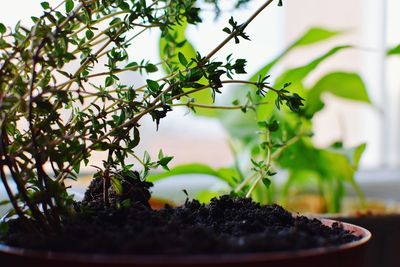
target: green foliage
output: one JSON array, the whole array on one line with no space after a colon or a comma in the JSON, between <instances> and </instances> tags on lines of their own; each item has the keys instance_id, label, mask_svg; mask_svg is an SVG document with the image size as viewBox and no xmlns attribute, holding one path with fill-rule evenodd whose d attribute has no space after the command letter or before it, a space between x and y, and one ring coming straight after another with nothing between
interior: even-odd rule
<instances>
[{"instance_id":1,"label":"green foliage","mask_svg":"<svg viewBox=\"0 0 400 267\"><path fill-rule=\"evenodd\" d=\"M160 56L162 60L166 62L164 69L167 73L171 73L177 69L181 70L185 69L188 63L188 59L196 58L197 55L194 46L187 40L186 35L186 31L189 23L184 22L180 23L182 24L177 24L172 27L166 31L165 36L160 35ZM203 90L193 93L192 96L197 102L203 104L208 105L213 103L213 99L211 89L207 90ZM211 116L216 116L216 111L212 109L202 109L197 111L197 115ZM179 60L185 58L186 64L182 64L181 60ZM206 80L203 78L199 80L202 84ZM183 89L187 91L189 89Z\"/></svg>"},{"instance_id":2,"label":"green foliage","mask_svg":"<svg viewBox=\"0 0 400 267\"><path fill-rule=\"evenodd\" d=\"M322 41L325 41L337 36L343 33L342 31L334 31L329 29L317 27L312 27L314 28L311 28L306 32L290 46L292 49L297 47L313 45Z\"/></svg>"},{"instance_id":3,"label":"green foliage","mask_svg":"<svg viewBox=\"0 0 400 267\"><path fill-rule=\"evenodd\" d=\"M6 29L7 30L4 24L0 23L0 34L2 34L6 33Z\"/></svg>"},{"instance_id":4,"label":"green foliage","mask_svg":"<svg viewBox=\"0 0 400 267\"><path fill-rule=\"evenodd\" d=\"M290 45L274 59L250 77L250 81L258 81L259 77L266 77L273 67L288 55L295 50L304 46L313 45L330 39L340 34L340 32L316 27L308 30ZM302 81L324 60L343 49L347 49L347 45L343 47L338 47L329 51L320 57L301 67L299 67L286 71L277 78L274 85L277 87L285 85L286 82L291 82L290 90L295 92L304 97L306 94ZM254 134L257 130L257 126L254 122L254 115L250 113L235 114L230 117L230 114L219 112L217 115L222 123L228 131L232 137L237 138L243 141L247 144L252 142ZM256 108L258 120L263 120L269 117L274 112L274 107L269 105L261 105ZM267 94L263 100L258 100L258 102L263 102L270 103L275 101L273 95ZM234 91L236 98L243 98L242 89ZM303 70L301 76L296 73L298 69ZM251 98L255 98L254 94Z\"/></svg>"},{"instance_id":5,"label":"green foliage","mask_svg":"<svg viewBox=\"0 0 400 267\"><path fill-rule=\"evenodd\" d=\"M10 204L10 201L8 200L3 200L1 201L0 202L0 206L2 206Z\"/></svg>"},{"instance_id":6,"label":"green foliage","mask_svg":"<svg viewBox=\"0 0 400 267\"><path fill-rule=\"evenodd\" d=\"M244 30L256 16L273 1L266 1L244 24L239 24L232 18L229 22L233 30L227 38L206 55L201 55L185 39L186 26L190 24L197 25L201 23L201 11L196 0L160 1L111 1L97 0L92 1L66 0L62 4L53 8L46 2L42 2L43 16L32 18L33 25L23 26L18 24L12 29L0 24L0 156L0 176L5 187L10 185L4 174L9 173L18 190L18 194L9 191L8 196L17 215L24 221L34 220L40 231L53 231L59 228L64 218L71 215L73 201L67 190L66 181L77 179L83 165L88 165L95 150L107 153L95 177L103 179L105 188L111 185L117 194L123 193L121 181L116 174L141 169L140 178L145 179L151 169L162 168L166 169L173 158L160 151L157 159L153 159L146 151L142 158L134 152L141 141L140 122L145 117L151 117L157 128L163 119L177 106L185 105L199 114L206 109L237 109L245 112L249 109L255 109L256 104L249 98L244 105L222 106L212 105L226 84L247 84L260 94L268 89L276 94L279 105L283 104L294 110L303 105L302 99L286 90L270 87L267 83L235 80L236 75L246 73L246 60L230 57L218 62L213 58L229 41L247 37ZM151 29L160 33L161 62L151 62L145 59L131 58L128 48L135 47L136 38ZM124 83L120 76L123 72L135 72L147 82L141 85ZM224 169L215 171L222 178L233 185L240 176L234 171ZM258 164L255 169L263 179L267 179L269 167ZM218 10L218 1L205 1L213 4ZM104 205L110 202L106 193L104 197ZM238 0L237 7L249 1Z\"/></svg>"},{"instance_id":7,"label":"green foliage","mask_svg":"<svg viewBox=\"0 0 400 267\"><path fill-rule=\"evenodd\" d=\"M237 21L236 22L232 16L229 20L229 25L230 23L231 28L226 27L222 30L228 34L234 34L235 43L238 44L240 43L240 39L239 37L243 38L245 40L250 40L249 36L244 32L244 25L240 24L240 26Z\"/></svg>"},{"instance_id":8,"label":"green foliage","mask_svg":"<svg viewBox=\"0 0 400 267\"><path fill-rule=\"evenodd\" d=\"M390 56L393 55L400 55L400 45L397 46L392 48L388 50L387 54Z\"/></svg>"},{"instance_id":9,"label":"green foliage","mask_svg":"<svg viewBox=\"0 0 400 267\"><path fill-rule=\"evenodd\" d=\"M356 101L364 102L368 104L371 104L365 85L360 76L356 73L337 72L333 72L328 74L323 77L308 91L307 102L307 106L306 113L311 116L322 109L324 105L322 101L321 97L323 93L328 92L338 97L345 99Z\"/></svg>"},{"instance_id":10,"label":"green foliage","mask_svg":"<svg viewBox=\"0 0 400 267\"><path fill-rule=\"evenodd\" d=\"M316 44L320 42L328 40L338 35L342 32L334 31L327 29L315 27L316 28L311 28L307 31L284 50L274 59L269 63L268 63L257 72L250 80L254 81L257 80L259 75L266 76L275 65L287 55L294 50L301 47Z\"/></svg>"},{"instance_id":11,"label":"green foliage","mask_svg":"<svg viewBox=\"0 0 400 267\"><path fill-rule=\"evenodd\" d=\"M74 8L75 4L73 0L66 0L65 3L65 8L67 13L70 13Z\"/></svg>"},{"instance_id":12,"label":"green foliage","mask_svg":"<svg viewBox=\"0 0 400 267\"><path fill-rule=\"evenodd\" d=\"M295 88L294 92L304 96L306 105L297 118L286 111L278 112L269 106L260 106L257 110L257 115L259 119L278 117L285 131L280 134L295 138L296 142L291 143L280 156L276 158L275 164L289 173L288 181L281 193L284 201L292 184L298 180L305 172L311 177L316 178L318 191L323 195L328 205L328 212L339 212L341 205L341 199L345 195L344 184L346 183L352 186L362 199L362 193L354 180L354 173L359 165L352 165L350 160L346 156L354 149L344 149L334 152L329 149L320 149L313 144L309 134L300 134L312 131L312 116L323 108L324 104L321 98L323 93L328 92L344 99L360 101L370 104L365 85L359 75L354 73L338 72L329 73L323 77L310 89L305 87L304 80L322 63L337 53L345 49L352 48L348 46L337 46L305 65L284 71L276 80L274 86L282 86L289 81L292 83L291 88ZM332 32L317 30L305 38L301 38L293 44L308 45L334 36L339 32ZM307 186L309 180L302 178L302 186ZM313 35L318 31L322 33L320 39ZM271 101L271 97L267 95L263 101ZM358 157L362 155L363 149L358 149Z\"/></svg>"},{"instance_id":13,"label":"green foliage","mask_svg":"<svg viewBox=\"0 0 400 267\"><path fill-rule=\"evenodd\" d=\"M50 4L47 2L42 2L41 5L44 10L50 9Z\"/></svg>"},{"instance_id":14,"label":"green foliage","mask_svg":"<svg viewBox=\"0 0 400 267\"><path fill-rule=\"evenodd\" d=\"M162 151L161 149L158 155L158 162L156 162L166 170L168 171L169 170L168 165L173 159L173 157L169 156L165 156L163 152Z\"/></svg>"},{"instance_id":15,"label":"green foliage","mask_svg":"<svg viewBox=\"0 0 400 267\"><path fill-rule=\"evenodd\" d=\"M117 178L113 177L111 179L111 184L113 188L118 195L122 195L123 193L123 188L121 183Z\"/></svg>"},{"instance_id":16,"label":"green foliage","mask_svg":"<svg viewBox=\"0 0 400 267\"><path fill-rule=\"evenodd\" d=\"M345 184L351 185L363 200L363 195L354 179L354 174L358 167L358 163L365 148L365 144L352 148L344 148L339 142L328 148L319 148L315 146L311 138L312 134L312 116L324 108L322 95L327 92L343 99L371 104L364 82L358 74L340 71L332 72L324 75L309 89L305 84L305 80L323 63L336 54L352 47L347 45L338 46L331 49L304 65L285 70L273 81L273 86L269 86L270 76L267 75L284 57L298 48L314 45L337 36L343 32L325 29L316 27L307 31L269 63L252 75L250 80L259 85L255 92L249 85L249 90L244 93L242 88L235 91L233 104L240 104L239 99L245 99L251 103L270 103L275 102L276 105L256 105L236 113L217 112L216 116L221 122L234 140L239 143L239 155L245 154L252 157L250 168L242 171L237 164L229 169L236 174L230 184L232 191L236 194L251 196L258 201L265 203L278 200L274 195L274 189L269 188L276 172L272 170L272 166L287 171L289 175L286 183L279 193L281 202L285 203L291 189L307 190L310 186L316 188L322 195L328 204L328 211L335 212L340 210L342 198L345 194ZM186 166L177 166L174 171L157 175L158 179L179 174L201 173L214 176L223 180L212 168L202 165L200 169L197 164ZM207 191L198 196L204 200L221 193ZM233 29L226 28L223 30L230 34L238 24L231 20L230 24ZM292 90L289 95L285 88ZM284 108L280 107L282 103L286 104Z\"/></svg>"},{"instance_id":17,"label":"green foliage","mask_svg":"<svg viewBox=\"0 0 400 267\"><path fill-rule=\"evenodd\" d=\"M202 174L212 176L226 182L230 185L236 184L237 182L238 173L234 170L230 168L223 168L215 170L215 169L203 164L194 163L196 164L185 164L177 166L171 169L167 172L156 173L148 176L146 180L150 182L155 182L167 178L175 176L180 176L180 174L183 178L185 174Z\"/></svg>"}]
</instances>

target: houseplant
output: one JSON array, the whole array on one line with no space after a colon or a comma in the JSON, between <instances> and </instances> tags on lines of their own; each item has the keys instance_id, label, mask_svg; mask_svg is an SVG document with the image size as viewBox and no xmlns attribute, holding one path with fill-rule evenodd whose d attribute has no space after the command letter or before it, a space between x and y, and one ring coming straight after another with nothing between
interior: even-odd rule
<instances>
[{"instance_id":1,"label":"houseplant","mask_svg":"<svg viewBox=\"0 0 400 267\"><path fill-rule=\"evenodd\" d=\"M300 112L304 100L296 93L289 93L287 84L278 89L270 86L266 77L260 76L257 81L234 80L232 77L245 72L245 60L229 58L222 62L213 59L216 53L233 39L237 43L250 38L244 31L257 15L274 1L266 1L246 22L240 24L232 17L225 31L227 37L204 57L198 53L190 59L181 52L174 52L165 62L155 63L144 61L125 63L128 59L128 48L140 34L151 28L158 28L169 43L177 48L185 45L170 35L170 28L185 23L197 24L201 21L195 0L169 1L103 1L95 0L81 1L65 0L57 7L43 1L44 16L32 18L34 24L30 29L19 25L10 30L0 23L1 44L0 147L0 175L13 209L1 223L1 237L7 244L0 247L2 260L9 264L20 264L29 262L30 266L84 264L135 266L178 264L184 266L196 264L227 264L225 259L200 260L196 257L185 257L179 254L254 252L292 250L318 247L315 251L290 254L283 253L240 256L232 264L273 262L278 266L286 266L294 261L300 264L310 264L310 260L323 260L324 255L344 261L344 256L351 255L357 260L369 235L367 231L353 226L293 216L277 205L262 207L248 199L228 196L213 200L212 204L205 206L195 201L187 201L185 206L178 208L167 207L161 211L153 211L149 205L151 183L142 180L151 168L167 167L172 158L160 152L157 160L152 160L147 153L142 159L133 150L140 142L139 121L149 115L157 126L179 100L189 98L191 109L208 107L189 97L196 92L207 90L214 97L221 93L224 84L244 84L253 86L257 95L276 94L276 106L286 105L292 112ZM75 202L67 190L66 180L76 179L82 164L89 164L93 151L106 152L104 163L99 169L82 202ZM158 64L168 68L169 74L156 80L148 78L143 86L120 84L118 74L125 72L158 73ZM261 179L268 185L267 177L271 175L270 162L254 162L254 174L257 179L249 189L249 197L258 183ZM113 257L105 255L110 253L123 254L175 254L165 262L166 257ZM135 171L136 166L126 163L130 155L144 168L141 173ZM253 108L261 104L249 97L245 108ZM18 191L13 191L6 176L8 172ZM199 237L206 238L190 247L187 243ZM271 132L275 125L274 121L263 123ZM271 153L274 144L270 139L265 148ZM90 255L69 255L64 252L85 253ZM92 79L103 77L101 84L96 84ZM269 238L277 240L267 244L261 241ZM104 70L97 72L94 67L103 65ZM74 62L78 63L77 69L71 72ZM9 245L32 249L19 249ZM31 250L47 250L52 253ZM92 253L104 253L94 257ZM173 63L172 56L178 60Z\"/></svg>"},{"instance_id":2,"label":"houseplant","mask_svg":"<svg viewBox=\"0 0 400 267\"><path fill-rule=\"evenodd\" d=\"M354 172L357 168L357 163L366 145L353 148L343 148L340 142L325 149L317 148L309 141L305 141L307 145L307 150L313 150L317 153L335 153L334 158L336 159L334 163L328 158L315 157L311 155L312 163L317 160L320 164L305 164L292 168L299 163L295 159L305 157L304 149L295 149L291 150L293 162L289 165L283 165L290 173L288 182L280 189L274 188L274 191L262 192L256 197L260 201L280 201L292 210L306 212L360 225L370 230L374 236L366 255L367 261L367 266L398 266L398 261L396 248L399 243L398 225L399 221L399 204L385 200L365 200L363 194L354 182ZM359 75L340 71L323 76L315 85L310 88L306 100L319 101L321 88L342 98L370 103L365 87ZM232 190L241 182L241 173L247 173L245 168L238 169L239 163L235 166L217 169L201 164L186 164L174 168L168 173L157 174L149 179L156 180L183 174L203 174L213 176L228 183L227 191ZM219 115L230 135L240 140L241 148L251 140L256 140L257 121L253 119L240 121L235 127L226 123L232 121L229 117L237 118L238 114L228 114L224 116ZM340 32L317 28L311 29L289 46L289 52L300 43L309 45L314 43L307 43L302 40L311 40L318 42L336 35ZM346 195L344 191L344 183L348 183L358 191L359 198L351 199L351 209L347 208L343 210L342 203ZM312 60L310 64L289 70L284 72L283 76L290 72L292 77L296 77L296 72L302 74L303 70L317 65L318 60ZM200 192L199 197L205 202L213 197L226 191L208 191ZM398 55L400 50L398 45L388 51L388 55ZM264 67L268 69L278 62L279 57ZM282 168L278 158L274 165ZM290 191L301 195L294 198ZM300 75L301 79L296 80L302 84L304 78ZM247 135L243 129L252 129ZM317 97L311 95L317 92ZM260 191L265 189L260 185ZM282 56L288 53L284 51ZM348 89L346 95L344 89ZM309 195L304 196L304 192ZM325 164L326 168L322 168Z\"/></svg>"},{"instance_id":3,"label":"houseplant","mask_svg":"<svg viewBox=\"0 0 400 267\"><path fill-rule=\"evenodd\" d=\"M368 205L360 210L361 212L352 213L342 216L334 215L330 218L340 219L339 220L357 224L370 229L374 236L374 238L370 244L369 251L366 256L369 267L378 266L393 267L399 265L399 260L397 256L397 250L393 248L399 247L400 241L400 233L398 230L398 226L400 222L400 204L396 201L390 201L383 199L375 199L371 201L373 205L377 206L376 210L367 208L371 205ZM397 46L390 48L387 53L388 57L400 55L400 45Z\"/></svg>"},{"instance_id":4,"label":"houseplant","mask_svg":"<svg viewBox=\"0 0 400 267\"><path fill-rule=\"evenodd\" d=\"M262 147L266 140L265 131L271 128L270 134L279 149L274 149L276 153L272 159L274 168L287 171L287 180L279 189L275 182L267 191L261 183L255 191L254 198L262 203L278 202L286 206L288 201L293 196L293 192L306 192L311 189L321 197L323 203L320 210L313 210L319 213L335 213L341 211L341 202L345 194L345 186L350 185L358 195L361 203L364 197L354 178L354 174L366 145L362 144L355 147L344 147L342 139L326 147L321 147L315 144L312 138L314 128L313 119L323 110L324 104L323 94L330 93L339 98L349 101L356 101L367 104L371 104L365 84L359 74L347 71L337 70L317 77L317 81L311 84L305 81L321 65L337 54L353 48L351 45L339 45L328 50L324 53L302 65L283 70L275 79L271 79L273 85L278 87L287 85L286 81L290 81L295 91L306 99L304 109L299 113L294 113L285 108L279 109L271 105L259 105L253 109L247 108L244 113L238 112L214 112L213 114L197 112L197 115L210 117L219 121L228 132L235 161L234 166L227 166L218 171L209 166L198 164L190 164L178 166L171 171L149 177L153 181L177 174L203 173L214 176L228 183L228 190L246 187L242 184L252 167L247 158L265 159L268 155ZM279 63L288 55L303 47L317 45L342 34L342 32L319 27L315 27L308 30L285 49L276 57L250 76L250 80L257 81L259 75L263 76L279 67ZM257 96L248 88L241 86L230 91L230 96L226 102L238 103L247 94L261 102L273 102L271 95L263 96ZM270 127L262 120L269 119ZM191 54L195 53L193 48Z\"/></svg>"}]
</instances>

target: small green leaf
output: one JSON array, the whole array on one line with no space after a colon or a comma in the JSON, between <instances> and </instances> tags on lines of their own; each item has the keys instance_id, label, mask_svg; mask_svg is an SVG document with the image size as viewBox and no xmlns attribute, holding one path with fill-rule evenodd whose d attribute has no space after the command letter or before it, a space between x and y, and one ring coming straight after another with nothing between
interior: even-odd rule
<instances>
[{"instance_id":1,"label":"small green leaf","mask_svg":"<svg viewBox=\"0 0 400 267\"><path fill-rule=\"evenodd\" d=\"M148 79L146 80L149 90L150 88L150 91L154 92L158 92L158 91L160 87L158 83L159 82L157 82L153 80Z\"/></svg>"},{"instance_id":2,"label":"small green leaf","mask_svg":"<svg viewBox=\"0 0 400 267\"><path fill-rule=\"evenodd\" d=\"M132 62L128 64L124 67L127 68L132 68L138 66L138 63L136 62Z\"/></svg>"},{"instance_id":3,"label":"small green leaf","mask_svg":"<svg viewBox=\"0 0 400 267\"><path fill-rule=\"evenodd\" d=\"M164 156L164 154L162 150L160 150L158 154L158 158L159 160L163 158Z\"/></svg>"},{"instance_id":4,"label":"small green leaf","mask_svg":"<svg viewBox=\"0 0 400 267\"><path fill-rule=\"evenodd\" d=\"M230 34L231 34L231 30L227 27L226 26L223 30L225 33Z\"/></svg>"},{"instance_id":5,"label":"small green leaf","mask_svg":"<svg viewBox=\"0 0 400 267\"><path fill-rule=\"evenodd\" d=\"M263 184L265 185L267 189L269 188L271 184L271 180L267 178L263 178L265 179L262 179Z\"/></svg>"},{"instance_id":6,"label":"small green leaf","mask_svg":"<svg viewBox=\"0 0 400 267\"><path fill-rule=\"evenodd\" d=\"M122 195L123 193L123 188L121 183L118 179L113 177L112 179L111 177L111 184L113 188L118 195Z\"/></svg>"},{"instance_id":7,"label":"small green leaf","mask_svg":"<svg viewBox=\"0 0 400 267\"><path fill-rule=\"evenodd\" d=\"M180 52L179 51L178 56L179 60L182 65L186 67L188 64L188 62L185 56Z\"/></svg>"},{"instance_id":8,"label":"small green leaf","mask_svg":"<svg viewBox=\"0 0 400 267\"><path fill-rule=\"evenodd\" d=\"M156 65L152 64L147 64L145 67L146 72L151 73L157 72L158 71L158 67Z\"/></svg>"},{"instance_id":9,"label":"small green leaf","mask_svg":"<svg viewBox=\"0 0 400 267\"><path fill-rule=\"evenodd\" d=\"M267 129L269 124L265 121L259 121L258 123L258 127Z\"/></svg>"},{"instance_id":10,"label":"small green leaf","mask_svg":"<svg viewBox=\"0 0 400 267\"><path fill-rule=\"evenodd\" d=\"M126 11L130 11L130 7L128 3L123 1L121 1L119 5L119 8L122 10Z\"/></svg>"},{"instance_id":11,"label":"small green leaf","mask_svg":"<svg viewBox=\"0 0 400 267\"><path fill-rule=\"evenodd\" d=\"M270 130L268 131L275 132L279 129L279 125L278 121L274 120L269 124L268 129Z\"/></svg>"},{"instance_id":12,"label":"small green leaf","mask_svg":"<svg viewBox=\"0 0 400 267\"><path fill-rule=\"evenodd\" d=\"M232 101L232 105L237 105L235 106L240 105L240 101L238 99L234 99L236 100Z\"/></svg>"},{"instance_id":13,"label":"small green leaf","mask_svg":"<svg viewBox=\"0 0 400 267\"><path fill-rule=\"evenodd\" d=\"M65 5L66 12L69 13L74 9L74 1L72 0L66 0Z\"/></svg>"},{"instance_id":14,"label":"small green leaf","mask_svg":"<svg viewBox=\"0 0 400 267\"><path fill-rule=\"evenodd\" d=\"M120 203L123 208L130 208L132 206L132 202L131 199L126 199L124 200Z\"/></svg>"},{"instance_id":15,"label":"small green leaf","mask_svg":"<svg viewBox=\"0 0 400 267\"><path fill-rule=\"evenodd\" d=\"M113 18L109 23L110 26L115 25L119 23L121 23L122 19L121 21L121 18L117 17L115 18Z\"/></svg>"},{"instance_id":16,"label":"small green leaf","mask_svg":"<svg viewBox=\"0 0 400 267\"><path fill-rule=\"evenodd\" d=\"M8 200L2 200L4 201L0 201L0 206L2 206L10 204L10 201Z\"/></svg>"},{"instance_id":17,"label":"small green leaf","mask_svg":"<svg viewBox=\"0 0 400 267\"><path fill-rule=\"evenodd\" d=\"M161 158L158 162L164 169L169 170L168 165L173 158L174 157L165 157Z\"/></svg>"},{"instance_id":18,"label":"small green leaf","mask_svg":"<svg viewBox=\"0 0 400 267\"><path fill-rule=\"evenodd\" d=\"M108 87L112 86L114 83L114 78L110 76L108 76L105 81L105 86Z\"/></svg>"},{"instance_id":19,"label":"small green leaf","mask_svg":"<svg viewBox=\"0 0 400 267\"><path fill-rule=\"evenodd\" d=\"M132 139L129 143L129 148L131 148L131 149L136 147L140 142L140 133L137 127L134 127L133 132L134 136L133 141Z\"/></svg>"},{"instance_id":20,"label":"small green leaf","mask_svg":"<svg viewBox=\"0 0 400 267\"><path fill-rule=\"evenodd\" d=\"M72 75L69 73L65 71L59 70L56 71L58 72L64 76L68 78L71 78Z\"/></svg>"},{"instance_id":21,"label":"small green leaf","mask_svg":"<svg viewBox=\"0 0 400 267\"><path fill-rule=\"evenodd\" d=\"M50 7L50 6L48 2L42 2L41 4L42 8L46 10L51 8Z\"/></svg>"},{"instance_id":22,"label":"small green leaf","mask_svg":"<svg viewBox=\"0 0 400 267\"><path fill-rule=\"evenodd\" d=\"M358 146L354 149L353 161L352 163L355 169L358 169L359 165L359 163L364 152L367 146L366 144L362 144Z\"/></svg>"},{"instance_id":23,"label":"small green leaf","mask_svg":"<svg viewBox=\"0 0 400 267\"><path fill-rule=\"evenodd\" d=\"M126 112L123 110L121 110L121 113L118 119L118 123L117 124L118 126L121 125L125 122L126 116Z\"/></svg>"},{"instance_id":24,"label":"small green leaf","mask_svg":"<svg viewBox=\"0 0 400 267\"><path fill-rule=\"evenodd\" d=\"M87 39L90 40L94 37L94 34L92 30L88 29L85 34Z\"/></svg>"},{"instance_id":25,"label":"small green leaf","mask_svg":"<svg viewBox=\"0 0 400 267\"><path fill-rule=\"evenodd\" d=\"M0 34L4 34L6 32L6 28L4 24L0 23Z\"/></svg>"}]
</instances>

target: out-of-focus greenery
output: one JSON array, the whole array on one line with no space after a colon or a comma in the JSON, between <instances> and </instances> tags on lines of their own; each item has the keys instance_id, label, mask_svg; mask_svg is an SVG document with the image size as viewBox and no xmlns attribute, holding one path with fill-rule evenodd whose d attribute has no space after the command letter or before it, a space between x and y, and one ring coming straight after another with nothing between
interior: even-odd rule
<instances>
[{"instance_id":1,"label":"out-of-focus greenery","mask_svg":"<svg viewBox=\"0 0 400 267\"><path fill-rule=\"evenodd\" d=\"M260 105L253 109L246 110L246 100L251 99L255 102L263 103L276 101L274 96L267 91L258 95L244 85L234 88L229 101L236 105L242 105L245 112L226 112L218 110L196 109L197 115L211 117L219 120L229 134L232 150L235 156L235 165L217 169L201 164L190 164L178 166L167 172L150 176L149 180L154 181L181 174L208 174L228 183L230 190L223 192L202 192L198 197L201 201L206 201L215 196L231 192L235 194L244 195L248 190L251 183L258 182L258 186L250 192L253 198L262 203L269 203L275 201L285 204L291 192L300 192L312 189L322 197L326 204L326 212L340 212L342 198L346 195L345 184L351 185L363 201L363 195L354 178L361 157L367 144L361 144L355 147L345 147L341 139L326 148L317 147L312 138L314 116L324 109L324 94L328 93L345 100L371 104L365 84L359 74L341 70L332 71L323 75L310 87L305 81L322 63L328 62L331 57L345 50L352 49L348 44L334 47L303 65L286 69L278 76L270 78L273 88L285 88L289 86L292 93L296 93L305 99L305 106L297 113L290 112L290 108L277 105ZM272 60L251 76L250 80L256 82L262 77L266 77L287 55L299 48L312 46L339 36L342 32L316 27L307 31ZM171 39L180 42L185 41L183 48L186 55L196 53L193 45L185 38L186 24L171 29ZM264 177L248 176L250 171L270 158L272 168L263 173ZM273 179L276 169L287 175L287 181L278 188ZM160 44L161 58L168 52L174 54L174 46L162 40ZM198 94L195 100L207 104L214 100L208 96ZM400 47L396 47L389 52L390 54L399 53ZM251 156L252 162L247 165L245 161Z\"/></svg>"},{"instance_id":2,"label":"out-of-focus greenery","mask_svg":"<svg viewBox=\"0 0 400 267\"><path fill-rule=\"evenodd\" d=\"M397 46L392 48L388 50L388 54L389 56L394 55L400 55L400 44L398 45Z\"/></svg>"}]
</instances>

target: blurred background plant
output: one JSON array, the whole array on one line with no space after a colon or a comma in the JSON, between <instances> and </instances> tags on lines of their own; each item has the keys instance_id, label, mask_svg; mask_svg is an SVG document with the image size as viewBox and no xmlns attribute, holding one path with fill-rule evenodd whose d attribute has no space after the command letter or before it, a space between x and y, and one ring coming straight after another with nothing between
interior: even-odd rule
<instances>
[{"instance_id":1,"label":"blurred background plant","mask_svg":"<svg viewBox=\"0 0 400 267\"><path fill-rule=\"evenodd\" d=\"M241 108L239 111L227 111L197 107L194 112L199 116L205 116L217 119L229 134L229 144L235 160L234 165L216 169L206 164L195 163L179 165L167 172L156 174L148 178L151 182L182 174L201 174L213 176L227 183L227 187L222 190L201 191L196 197L205 202L216 196L231 192L243 195L251 193L252 197L263 204L277 202L298 211L310 208L309 196L304 197L303 194L313 193L312 210L319 212L339 212L343 198L346 194L346 184L351 186L362 203L365 197L356 182L354 176L367 144L347 148L340 139L325 148L318 147L312 139L313 131L313 117L324 108L323 94L329 93L343 99L371 104L365 84L358 73L340 70L325 73L311 86L306 86L304 80L317 69L319 65L343 50L356 49L350 45L342 45L334 47L303 65L285 69L275 79L271 79L272 88L287 88L305 98L305 104L300 113L293 114L288 107L278 108L274 105L260 105L253 109L247 104L252 102L267 103L275 101L269 93L259 96L252 90L243 85L233 90L229 97L224 99L224 104L229 103ZM307 31L285 49L276 57L251 76L250 81L261 82L260 77L264 77L274 69L278 63L291 53L295 53L298 48L315 45L338 36L344 32L315 27ZM185 35L186 25L183 24L170 30L171 38L179 43L185 40L183 47L185 54L194 56L196 51ZM167 43L160 41L160 54L162 59L172 62L177 60L167 55L173 55L176 48ZM213 101L209 96L200 94L195 96L197 102L206 105ZM271 160L271 167L258 175L249 175L254 171ZM194 110L190 101L182 104Z\"/></svg>"}]
</instances>

